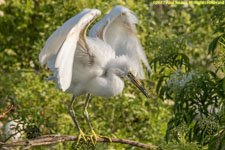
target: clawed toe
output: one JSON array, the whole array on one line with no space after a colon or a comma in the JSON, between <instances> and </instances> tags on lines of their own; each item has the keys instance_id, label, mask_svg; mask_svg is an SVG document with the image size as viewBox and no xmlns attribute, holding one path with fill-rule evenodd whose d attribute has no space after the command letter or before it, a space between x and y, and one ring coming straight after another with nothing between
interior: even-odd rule
<instances>
[{"instance_id":1,"label":"clawed toe","mask_svg":"<svg viewBox=\"0 0 225 150\"><path fill-rule=\"evenodd\" d=\"M90 141L94 147L95 146L96 146L98 138L99 137L107 139L109 142L112 142L111 138L106 136L100 136L102 135L98 136L97 135L94 130L91 131L91 135L85 135L82 130L78 131L80 132L78 137L76 145L77 144L78 145L82 139L83 140L84 140L85 143L88 143Z\"/></svg>"},{"instance_id":2,"label":"clawed toe","mask_svg":"<svg viewBox=\"0 0 225 150\"><path fill-rule=\"evenodd\" d=\"M108 139L109 142L112 142L111 138L110 138L106 136L101 136L100 134L100 136L96 134L94 130L92 130L91 133L92 134L88 136L91 142L94 146L96 146L98 138L99 137L103 138Z\"/></svg>"},{"instance_id":3,"label":"clawed toe","mask_svg":"<svg viewBox=\"0 0 225 150\"><path fill-rule=\"evenodd\" d=\"M92 133L90 136L91 141L94 146L95 146L97 142L97 138L98 138L95 132L94 131L94 130L91 131Z\"/></svg>"},{"instance_id":4,"label":"clawed toe","mask_svg":"<svg viewBox=\"0 0 225 150\"><path fill-rule=\"evenodd\" d=\"M106 136L102 136L100 135L99 137L106 139L111 143L112 143L112 139L111 138Z\"/></svg>"},{"instance_id":5,"label":"clawed toe","mask_svg":"<svg viewBox=\"0 0 225 150\"><path fill-rule=\"evenodd\" d=\"M80 131L77 141L77 146L82 138L87 144L87 140L85 136L85 135L81 129L80 129L79 133Z\"/></svg>"}]
</instances>

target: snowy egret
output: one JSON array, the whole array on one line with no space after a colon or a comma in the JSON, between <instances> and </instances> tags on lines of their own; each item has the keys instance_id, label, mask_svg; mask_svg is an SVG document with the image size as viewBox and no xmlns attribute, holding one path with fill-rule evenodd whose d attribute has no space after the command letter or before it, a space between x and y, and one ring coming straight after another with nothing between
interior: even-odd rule
<instances>
[{"instance_id":1,"label":"snowy egret","mask_svg":"<svg viewBox=\"0 0 225 150\"><path fill-rule=\"evenodd\" d=\"M50 36L46 42L44 47L39 56L39 60L42 65L47 64L47 67L51 69L55 75L47 79L57 81L57 87L65 92L74 94L69 107L69 112L79 132L77 143L78 143L82 137L86 142L85 136L77 122L73 108L73 104L77 96L88 93L88 95L84 105L84 109L83 113L86 120L92 133L90 137L93 144L96 144L97 137L89 121L87 107L90 100L90 94L95 96L110 97L116 96L122 92L124 87L124 82L120 77L125 77L131 82L147 97L150 97L138 79L144 79L143 69L140 60L144 63L148 70L151 71L148 61L139 41L137 35L135 25L139 22L135 14L127 8L120 6L115 6L106 16L92 27L89 33L89 36L86 36L86 32L89 25L102 13L96 9L85 9L75 16L68 20Z\"/></svg>"}]
</instances>

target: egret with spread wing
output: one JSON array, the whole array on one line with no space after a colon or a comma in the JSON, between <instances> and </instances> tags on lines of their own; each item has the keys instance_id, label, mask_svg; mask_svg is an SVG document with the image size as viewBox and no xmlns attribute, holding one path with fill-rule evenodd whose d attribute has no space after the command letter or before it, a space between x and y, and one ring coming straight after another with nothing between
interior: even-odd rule
<instances>
[{"instance_id":1,"label":"egret with spread wing","mask_svg":"<svg viewBox=\"0 0 225 150\"><path fill-rule=\"evenodd\" d=\"M120 77L125 77L131 82L147 97L150 97L138 79L144 79L143 69L140 60L144 63L148 70L152 71L149 65L145 54L138 39L135 26L138 22L136 15L128 9L122 6L116 6L106 16L92 27L89 33L89 36L86 36L86 32L90 24L101 14L99 10L95 9L85 9L77 15L67 21L50 36L41 52L39 56L39 60L42 65L47 64L47 67L51 69L55 74L51 77L47 79L57 81L57 87L65 92L74 94L72 100L69 106L69 112L79 132L78 143L82 137L86 142L86 138L77 121L73 109L73 104L77 96L88 93L88 95L84 105L84 109L83 113L87 121L92 133L90 137L93 144L96 144L97 137L89 121L87 107L90 100L90 95L106 97L112 97L122 93L124 86L124 82Z\"/></svg>"}]
</instances>

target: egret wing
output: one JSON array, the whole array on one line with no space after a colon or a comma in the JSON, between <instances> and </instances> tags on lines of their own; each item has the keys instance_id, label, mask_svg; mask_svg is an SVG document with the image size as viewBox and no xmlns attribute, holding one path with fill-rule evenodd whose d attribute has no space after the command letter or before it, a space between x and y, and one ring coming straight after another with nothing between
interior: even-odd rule
<instances>
[{"instance_id":1,"label":"egret wing","mask_svg":"<svg viewBox=\"0 0 225 150\"><path fill-rule=\"evenodd\" d=\"M86 43L86 31L91 22L94 21L95 18L100 15L100 11L95 9L85 9L77 15L73 17L67 21L50 36L45 45L39 56L39 60L42 65L46 63L48 63L47 65L51 70L55 72L55 75L54 75L58 82L58 86L64 91L68 89L71 83L72 77L72 73L74 57L76 49L78 49L84 53L85 54L89 56L91 55L88 50L88 47Z\"/></svg>"},{"instance_id":2,"label":"egret wing","mask_svg":"<svg viewBox=\"0 0 225 150\"><path fill-rule=\"evenodd\" d=\"M136 24L138 23L138 19L134 13L127 8L126 8L122 6L115 6L106 16L92 27L89 33L89 36L96 37L97 37L108 43L116 52L117 57L118 56L123 55L128 55L134 61L136 61L137 66L136 66L138 71L137 73L137 77L140 78L144 78L144 75L142 65L139 59L141 59L149 71L151 72L151 68L150 67L146 56L143 50L139 40L137 36L135 25Z\"/></svg>"}]
</instances>

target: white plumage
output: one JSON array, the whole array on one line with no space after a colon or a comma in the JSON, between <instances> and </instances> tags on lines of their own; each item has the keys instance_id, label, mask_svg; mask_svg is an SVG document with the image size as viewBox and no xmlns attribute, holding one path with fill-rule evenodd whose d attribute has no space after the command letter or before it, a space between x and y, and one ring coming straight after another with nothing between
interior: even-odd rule
<instances>
[{"instance_id":1,"label":"white plumage","mask_svg":"<svg viewBox=\"0 0 225 150\"><path fill-rule=\"evenodd\" d=\"M17 129L21 130L22 126L22 124L20 124L19 125L18 120L14 120L7 122L3 128L3 133L2 137L4 141L5 140L9 138L10 138L10 140L15 142L16 141L22 140L24 137L23 133L24 135L24 132L23 131L17 132L17 130L15 129Z\"/></svg>"},{"instance_id":2,"label":"white plumage","mask_svg":"<svg viewBox=\"0 0 225 150\"><path fill-rule=\"evenodd\" d=\"M57 86L64 91L73 94L73 98L69 106L69 112L80 134L77 141L78 144L81 138L87 141L86 137L82 131L76 119L73 109L73 104L77 96L88 93L88 95L84 105L84 109L83 113L85 118L87 121L92 133L90 137L93 144L96 145L97 137L90 123L88 116L87 107L90 100L90 95L108 97L116 96L122 92L124 88L124 82L121 77L125 77L130 81L147 97L150 97L137 78L143 79L144 77L143 69L140 61L141 59L149 71L152 71L149 65L145 54L137 37L135 26L138 22L138 20L134 13L128 9L122 6L115 6L103 19L93 26L89 33L89 36L86 36L86 32L90 24L100 15L100 11L96 9L85 9L77 15L67 21L50 36L39 56L39 60L42 65L47 63L47 65L54 73L53 77L48 78L48 80L54 80L57 82Z\"/></svg>"},{"instance_id":3,"label":"white plumage","mask_svg":"<svg viewBox=\"0 0 225 150\"><path fill-rule=\"evenodd\" d=\"M50 36L39 56L39 60L42 65L47 63L47 66L56 74L48 79L55 79L59 88L68 93L72 93L76 96L87 93L97 96L101 96L108 97L115 96L122 92L124 85L123 81L120 77L127 77L128 73L130 72L138 78L143 79L144 77L143 69L140 60L141 59L149 71L152 71L149 65L145 54L137 37L135 26L138 22L136 15L128 9L122 6L116 6L106 16L92 27L89 33L89 36L86 36L86 32L89 25L101 14L99 10L95 9L85 9L77 15L67 21Z\"/></svg>"},{"instance_id":4,"label":"white plumage","mask_svg":"<svg viewBox=\"0 0 225 150\"><path fill-rule=\"evenodd\" d=\"M101 20L92 27L89 33L90 36L95 37L100 37L114 49L116 53L116 56L126 55L127 56L133 61L135 61L136 65L134 66L137 70L137 77L141 79L144 79L144 75L141 62L139 60L140 58L151 73L151 69L148 63L148 61L140 43L139 39L138 41L135 25L136 24L138 24L138 19L134 13L128 9L124 7L120 6L116 6L111 10L112 11L108 14Z\"/></svg>"}]
</instances>

